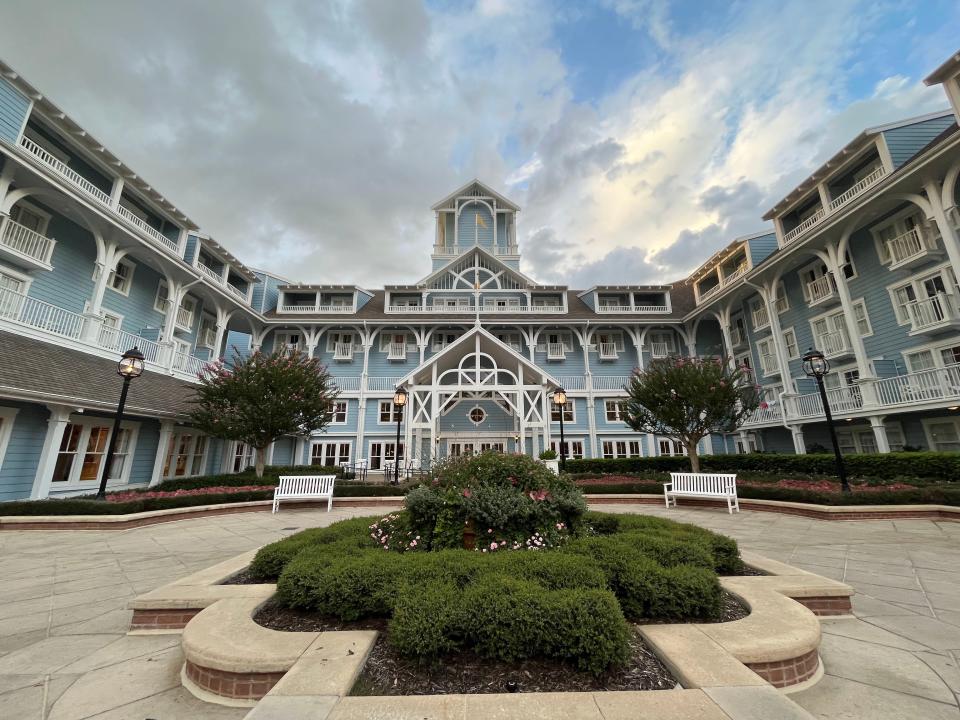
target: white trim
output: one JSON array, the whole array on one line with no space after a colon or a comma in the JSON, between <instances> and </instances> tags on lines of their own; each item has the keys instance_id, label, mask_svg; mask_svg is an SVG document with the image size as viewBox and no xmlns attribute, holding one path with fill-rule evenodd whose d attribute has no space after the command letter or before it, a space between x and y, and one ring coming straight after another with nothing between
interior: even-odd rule
<instances>
[{"instance_id":1,"label":"white trim","mask_svg":"<svg viewBox=\"0 0 960 720\"><path fill-rule=\"evenodd\" d=\"M612 444L610 455L612 459L644 457L643 448L642 436L626 437L604 437L602 436L598 438L598 457L604 459L608 456L603 446L609 443ZM620 453L616 443L624 443L624 454ZM630 446L635 443L637 445L635 454Z\"/></svg>"},{"instance_id":2,"label":"white trim","mask_svg":"<svg viewBox=\"0 0 960 720\"><path fill-rule=\"evenodd\" d=\"M311 440L308 450L307 457L307 464L314 467L314 452L315 448L319 448L319 457L322 461L326 459L327 455L327 447L332 446L334 449L334 466L339 466L344 462L349 463L353 461L353 439L326 439L322 440ZM347 451L345 461L340 453L344 445L347 447ZM318 467L328 467L322 462L316 465Z\"/></svg>"},{"instance_id":3,"label":"white trim","mask_svg":"<svg viewBox=\"0 0 960 720\"><path fill-rule=\"evenodd\" d=\"M109 270L109 276L105 287L110 290L128 298L133 284L133 279L137 264L128 258L124 257L117 261L115 268ZM129 275L126 279L126 290L114 288L113 281L116 276L116 270L122 265L130 268ZM93 278L95 281L97 272L95 269Z\"/></svg>"},{"instance_id":4,"label":"white trim","mask_svg":"<svg viewBox=\"0 0 960 720\"><path fill-rule=\"evenodd\" d=\"M392 399L388 400L379 400L377 407L377 424L385 426L396 425L398 417L397 408ZM390 420L386 422L382 420L382 406L389 403L390 409ZM402 408L398 414L402 417L403 412Z\"/></svg>"},{"instance_id":5,"label":"white trim","mask_svg":"<svg viewBox=\"0 0 960 720\"><path fill-rule=\"evenodd\" d=\"M921 270L884 286L888 294L897 324L901 326L911 325L909 317L901 318L898 310L899 306L896 299L895 290L911 285L917 300L921 297L917 291L924 281L940 274L948 293L955 293L954 282L947 271L951 269L951 263L947 261Z\"/></svg>"},{"instance_id":6,"label":"white trim","mask_svg":"<svg viewBox=\"0 0 960 720\"><path fill-rule=\"evenodd\" d=\"M586 453L586 442L584 437L564 437L564 443L566 444L568 452L566 456L567 459L579 459L588 457ZM558 458L560 455L560 441L559 437L551 437L549 448L556 452ZM575 453L571 451L571 444L580 444L580 453Z\"/></svg>"},{"instance_id":7,"label":"white trim","mask_svg":"<svg viewBox=\"0 0 960 720\"><path fill-rule=\"evenodd\" d=\"M791 327L782 328L782 332L784 348L787 353L788 360L793 360L800 359L801 353L800 354L799 344L794 326L789 326ZM787 342L787 335L788 333L792 335L793 339L793 344L795 351L794 355L790 353L790 343Z\"/></svg>"},{"instance_id":8,"label":"white trim","mask_svg":"<svg viewBox=\"0 0 960 720\"><path fill-rule=\"evenodd\" d=\"M610 425L617 425L626 424L623 414L623 401L615 398L602 398L603 403L604 423ZM611 421L608 416L608 409L607 405L612 402L616 407L617 418Z\"/></svg>"},{"instance_id":9,"label":"white trim","mask_svg":"<svg viewBox=\"0 0 960 720\"><path fill-rule=\"evenodd\" d=\"M47 238L47 231L53 215L37 206L25 199L21 199L13 204L8 213L10 218L21 225L24 225L20 218L13 218L13 211L19 207L40 217L42 221L42 226L34 231Z\"/></svg>"},{"instance_id":10,"label":"white trim","mask_svg":"<svg viewBox=\"0 0 960 720\"><path fill-rule=\"evenodd\" d=\"M201 476L207 474L207 467L209 459L210 448L212 437L191 428L182 428L171 433L167 446L165 455L162 460L160 470L162 480L179 479ZM176 459L180 457L179 449L181 440L185 436L191 436L189 445L183 454L186 458L185 467L185 473L181 475L176 475ZM196 447L198 440L202 437L206 439L200 459L200 466L198 472L194 473L193 468L196 464ZM168 474L172 468L174 474ZM233 453L231 448L231 458Z\"/></svg>"},{"instance_id":11,"label":"white trim","mask_svg":"<svg viewBox=\"0 0 960 720\"><path fill-rule=\"evenodd\" d=\"M940 417L922 418L921 422L923 426L925 438L927 442L929 451L937 451L930 425L936 423L943 423L947 422L952 423L958 438L958 442L960 442L960 416L938 416Z\"/></svg>"},{"instance_id":12,"label":"white trim","mask_svg":"<svg viewBox=\"0 0 960 720\"><path fill-rule=\"evenodd\" d=\"M28 295L28 292L33 280L32 276L20 270L6 264L0 263L0 274L7 275L19 281L25 283L19 293L23 295Z\"/></svg>"},{"instance_id":13,"label":"white trim","mask_svg":"<svg viewBox=\"0 0 960 720\"><path fill-rule=\"evenodd\" d=\"M889 266L892 260L888 255L885 245L885 241L881 239L880 232L897 225L897 235L907 232L906 223L907 219L915 216L917 220L916 227L922 231L924 217L920 208L911 203L906 207L881 221L869 227L869 231L871 235L879 261L882 265Z\"/></svg>"},{"instance_id":14,"label":"white trim","mask_svg":"<svg viewBox=\"0 0 960 720\"><path fill-rule=\"evenodd\" d=\"M339 426L348 424L349 414L349 401L345 400L338 400L334 402L334 406L331 415L331 420L329 424L331 426ZM337 411L337 406L343 405L343 421L336 421Z\"/></svg>"},{"instance_id":15,"label":"white trim","mask_svg":"<svg viewBox=\"0 0 960 720\"><path fill-rule=\"evenodd\" d=\"M19 408L6 407L0 406L0 470L2 470L4 460L6 452L12 433L16 417L19 411Z\"/></svg>"},{"instance_id":16,"label":"white trim","mask_svg":"<svg viewBox=\"0 0 960 720\"><path fill-rule=\"evenodd\" d=\"M567 402L563 409L564 413L564 424L576 424L576 402L574 398L568 397ZM559 426L559 419L554 420L554 412L558 409L556 404L550 401L550 422ZM567 410L569 410L570 420L567 419Z\"/></svg>"},{"instance_id":17,"label":"white trim","mask_svg":"<svg viewBox=\"0 0 960 720\"><path fill-rule=\"evenodd\" d=\"M71 414L60 437L55 440L55 448L53 452L55 466L60 453L63 437L68 427L72 425L80 428L76 448L72 453L73 457L67 479L58 481L51 477L49 493L50 497L63 494L74 494L78 491L94 491L98 488L107 452L112 436L113 419L106 417L96 417ZM79 479L91 432L93 427L106 428L106 434L94 477L86 480ZM108 487L128 485L139 434L140 423L135 421L123 421L119 429L128 431L129 439L125 462L122 474L119 478L111 478L108 482Z\"/></svg>"}]
</instances>

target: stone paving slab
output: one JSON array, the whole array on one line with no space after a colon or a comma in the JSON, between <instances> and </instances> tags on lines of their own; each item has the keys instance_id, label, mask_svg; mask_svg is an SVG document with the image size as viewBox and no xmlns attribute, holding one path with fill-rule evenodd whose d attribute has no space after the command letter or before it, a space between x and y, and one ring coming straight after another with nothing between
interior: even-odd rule
<instances>
[{"instance_id":1,"label":"stone paving slab","mask_svg":"<svg viewBox=\"0 0 960 720\"><path fill-rule=\"evenodd\" d=\"M194 720L198 718L241 720L248 710L213 706L196 700L183 688L166 689L160 673L143 675L138 682L146 695L134 701L114 694L109 672L98 669L74 675L61 670L123 637L113 624L132 597L296 531L349 517L373 514L369 508L333 510L289 510L203 518L119 531L13 531L0 533L0 687L0 717L29 718L67 711L68 689L94 672L95 687L104 700L96 720ZM951 703L839 676L844 658L825 644L821 655L827 671L822 681L790 698L818 718L885 720L896 718L920 720L960 719L956 696L960 683L950 627L960 629L960 572L960 523L919 520L833 522L745 510L731 517L723 510L620 505L604 508L617 512L638 512L697 524L735 537L743 548L806 569L850 584L859 593L853 597L855 620L823 622L823 633L869 644L858 665L881 678L891 659L909 656L925 663L955 697ZM937 626L891 624L894 618L915 618L935 619ZM922 687L925 695L945 698L928 674ZM122 658L106 669L138 661ZM829 627L836 622L848 623L834 633ZM71 634L58 632L56 628L70 628ZM726 704L728 717L735 706Z\"/></svg>"}]
</instances>

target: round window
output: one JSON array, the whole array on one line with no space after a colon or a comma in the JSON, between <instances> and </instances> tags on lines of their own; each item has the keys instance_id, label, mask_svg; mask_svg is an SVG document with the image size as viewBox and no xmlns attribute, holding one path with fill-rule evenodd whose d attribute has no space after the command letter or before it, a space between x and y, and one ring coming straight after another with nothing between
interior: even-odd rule
<instances>
[{"instance_id":1,"label":"round window","mask_svg":"<svg viewBox=\"0 0 960 720\"><path fill-rule=\"evenodd\" d=\"M486 414L482 407L473 407L469 412L468 416L471 421L476 425L480 424L484 421Z\"/></svg>"}]
</instances>

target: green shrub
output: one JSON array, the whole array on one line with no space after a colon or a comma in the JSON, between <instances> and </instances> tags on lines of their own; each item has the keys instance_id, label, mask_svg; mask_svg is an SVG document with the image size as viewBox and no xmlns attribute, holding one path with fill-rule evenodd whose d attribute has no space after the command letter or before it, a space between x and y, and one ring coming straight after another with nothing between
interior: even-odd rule
<instances>
[{"instance_id":1,"label":"green shrub","mask_svg":"<svg viewBox=\"0 0 960 720\"><path fill-rule=\"evenodd\" d=\"M264 581L272 581L277 579L286 565L300 552L308 547L327 545L337 543L337 552L341 554L366 547L370 544L369 525L377 519L370 517L362 517L340 521L324 528L314 528L303 531L263 547L257 552L249 568L250 574L257 579Z\"/></svg>"},{"instance_id":2,"label":"green shrub","mask_svg":"<svg viewBox=\"0 0 960 720\"><path fill-rule=\"evenodd\" d=\"M463 590L450 582L435 581L426 585L418 586L407 584L398 589L392 618L389 624L389 642L405 655L423 659L433 659L460 648L463 644L464 627Z\"/></svg>"}]
</instances>

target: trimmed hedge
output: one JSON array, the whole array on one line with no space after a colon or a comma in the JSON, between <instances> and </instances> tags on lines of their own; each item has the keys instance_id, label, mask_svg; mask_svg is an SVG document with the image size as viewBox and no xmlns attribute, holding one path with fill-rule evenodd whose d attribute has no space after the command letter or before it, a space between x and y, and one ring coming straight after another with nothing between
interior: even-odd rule
<instances>
[{"instance_id":1,"label":"trimmed hedge","mask_svg":"<svg viewBox=\"0 0 960 720\"><path fill-rule=\"evenodd\" d=\"M901 452L897 453L847 455L844 459L848 476L887 479L917 478L936 481L953 482L960 476L960 453L938 452ZM782 474L795 473L810 475L834 475L835 461L833 454L794 454L754 453L750 454L709 455L700 457L702 471ZM568 460L566 466L567 472L605 474L689 471L689 460L685 457L645 457L629 459L594 459Z\"/></svg>"}]
</instances>

